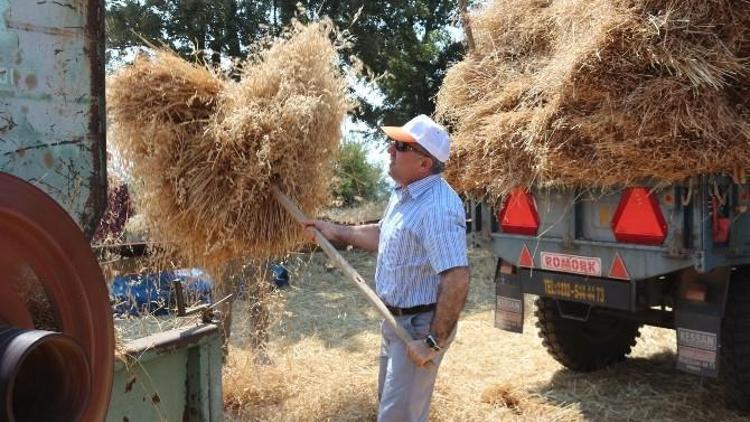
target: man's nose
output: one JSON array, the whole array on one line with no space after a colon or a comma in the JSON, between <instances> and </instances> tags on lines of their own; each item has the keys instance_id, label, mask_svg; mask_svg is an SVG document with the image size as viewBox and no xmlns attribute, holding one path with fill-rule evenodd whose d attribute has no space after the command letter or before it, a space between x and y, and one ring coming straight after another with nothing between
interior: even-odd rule
<instances>
[{"instance_id":1,"label":"man's nose","mask_svg":"<svg viewBox=\"0 0 750 422\"><path fill-rule=\"evenodd\" d=\"M395 153L396 152L395 147L393 143L389 143L387 149L388 153L393 156Z\"/></svg>"}]
</instances>

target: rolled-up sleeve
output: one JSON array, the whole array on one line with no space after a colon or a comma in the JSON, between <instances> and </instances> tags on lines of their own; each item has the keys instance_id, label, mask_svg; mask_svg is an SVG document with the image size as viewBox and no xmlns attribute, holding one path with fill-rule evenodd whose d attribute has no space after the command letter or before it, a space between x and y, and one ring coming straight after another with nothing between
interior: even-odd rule
<instances>
[{"instance_id":1,"label":"rolled-up sleeve","mask_svg":"<svg viewBox=\"0 0 750 422\"><path fill-rule=\"evenodd\" d=\"M423 244L432 267L438 274L451 268L468 266L466 231L466 225L463 207L453 206L449 207L433 207L425 213L421 229Z\"/></svg>"}]
</instances>

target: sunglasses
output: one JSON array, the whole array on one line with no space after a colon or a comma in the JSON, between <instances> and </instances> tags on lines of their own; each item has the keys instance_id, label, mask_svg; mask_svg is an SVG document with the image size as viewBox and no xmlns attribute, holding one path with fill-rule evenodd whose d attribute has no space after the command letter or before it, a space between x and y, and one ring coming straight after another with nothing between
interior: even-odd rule
<instances>
[{"instance_id":1,"label":"sunglasses","mask_svg":"<svg viewBox=\"0 0 750 422\"><path fill-rule=\"evenodd\" d=\"M414 152L423 155L427 155L422 151L413 146L409 143L398 141L393 141L391 142L396 150L396 151L401 152L413 151Z\"/></svg>"}]
</instances>

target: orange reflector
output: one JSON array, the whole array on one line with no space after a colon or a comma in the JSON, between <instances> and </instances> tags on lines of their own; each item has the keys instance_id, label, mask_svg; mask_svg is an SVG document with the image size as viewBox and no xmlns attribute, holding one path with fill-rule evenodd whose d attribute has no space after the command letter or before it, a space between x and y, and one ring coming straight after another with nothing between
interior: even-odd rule
<instances>
[{"instance_id":1,"label":"orange reflector","mask_svg":"<svg viewBox=\"0 0 750 422\"><path fill-rule=\"evenodd\" d=\"M702 285L695 285L688 288L685 292L685 298L692 301L705 302L707 290L706 286Z\"/></svg>"},{"instance_id":2,"label":"orange reflector","mask_svg":"<svg viewBox=\"0 0 750 422\"><path fill-rule=\"evenodd\" d=\"M534 264L532 256L529 250L525 244L524 244L523 248L519 257L518 264L519 267L530 268L534 268Z\"/></svg>"},{"instance_id":3,"label":"orange reflector","mask_svg":"<svg viewBox=\"0 0 750 422\"><path fill-rule=\"evenodd\" d=\"M618 253L616 253L609 271L609 278L611 278L629 281L630 280L630 276L622 259Z\"/></svg>"}]
</instances>

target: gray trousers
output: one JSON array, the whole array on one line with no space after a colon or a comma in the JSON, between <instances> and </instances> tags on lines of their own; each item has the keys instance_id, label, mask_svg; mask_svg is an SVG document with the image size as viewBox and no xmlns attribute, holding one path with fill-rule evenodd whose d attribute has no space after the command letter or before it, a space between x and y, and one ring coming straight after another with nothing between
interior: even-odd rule
<instances>
[{"instance_id":1,"label":"gray trousers","mask_svg":"<svg viewBox=\"0 0 750 422\"><path fill-rule=\"evenodd\" d=\"M387 324L381 322L382 341L381 345L378 393L379 403L378 422L418 422L427 421L434 386L439 366L445 352L445 348L433 361L434 365L423 368L419 368L408 358L405 344L398 337L392 328ZM427 336L434 312L426 312L418 314L396 317L396 321L400 325L416 339L422 339ZM455 336L455 328L449 341Z\"/></svg>"}]
</instances>

